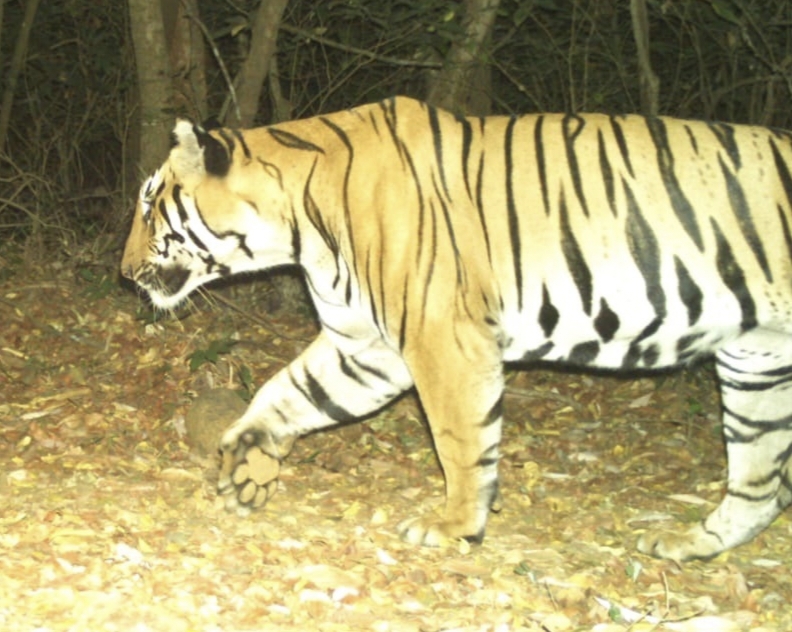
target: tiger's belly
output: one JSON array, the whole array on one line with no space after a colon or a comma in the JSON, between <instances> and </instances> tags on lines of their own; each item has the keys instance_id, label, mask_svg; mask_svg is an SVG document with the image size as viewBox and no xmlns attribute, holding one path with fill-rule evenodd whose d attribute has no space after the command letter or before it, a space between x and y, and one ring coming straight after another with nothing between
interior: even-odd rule
<instances>
[{"instance_id":1,"label":"tiger's belly","mask_svg":"<svg viewBox=\"0 0 792 632\"><path fill-rule=\"evenodd\" d=\"M555 362L572 366L620 370L645 369L660 369L686 364L698 358L710 355L720 347L737 338L742 331L738 324L705 328L692 328L670 322L660 323L653 321L641 328L625 332L608 340L586 332L587 327L571 325L557 327L551 336L547 337L540 326L516 326L506 330L507 338L503 354L504 361L519 363L540 361Z\"/></svg>"}]
</instances>

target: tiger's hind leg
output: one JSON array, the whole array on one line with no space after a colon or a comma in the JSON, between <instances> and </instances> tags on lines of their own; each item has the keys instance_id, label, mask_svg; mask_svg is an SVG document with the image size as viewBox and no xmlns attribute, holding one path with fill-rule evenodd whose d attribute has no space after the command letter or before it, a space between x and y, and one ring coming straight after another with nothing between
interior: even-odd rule
<instances>
[{"instance_id":1,"label":"tiger's hind leg","mask_svg":"<svg viewBox=\"0 0 792 632\"><path fill-rule=\"evenodd\" d=\"M639 551L658 557L679 560L712 558L727 549L749 541L769 525L792 500L792 335L764 329L756 329L745 334L716 353L716 366L721 388L723 411L723 429L727 448L728 466L728 482L725 496L719 506L701 523L682 533L647 533L638 542Z\"/></svg>"},{"instance_id":2,"label":"tiger's hind leg","mask_svg":"<svg viewBox=\"0 0 792 632\"><path fill-rule=\"evenodd\" d=\"M503 370L499 347L491 337L474 323L457 321L453 323L440 323L438 328L423 333L407 350L408 362L422 406L426 415L445 480L446 502L442 515L431 514L404 521L399 528L403 539L414 544L438 546L452 539L462 538L472 542L482 542L489 511L496 510L499 500L497 471L502 420Z\"/></svg>"}]
</instances>

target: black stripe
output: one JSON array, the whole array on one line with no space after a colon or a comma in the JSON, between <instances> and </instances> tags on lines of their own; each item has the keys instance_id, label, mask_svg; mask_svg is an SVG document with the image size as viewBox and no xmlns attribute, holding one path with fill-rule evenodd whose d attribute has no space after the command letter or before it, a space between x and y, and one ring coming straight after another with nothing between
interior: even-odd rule
<instances>
[{"instance_id":1,"label":"black stripe","mask_svg":"<svg viewBox=\"0 0 792 632\"><path fill-rule=\"evenodd\" d=\"M267 130L274 140L286 147L299 150L317 152L324 154L324 150L310 141L301 138L292 133L286 131L275 127L269 127Z\"/></svg>"},{"instance_id":2,"label":"black stripe","mask_svg":"<svg viewBox=\"0 0 792 632\"><path fill-rule=\"evenodd\" d=\"M599 353L600 349L600 345L599 341L594 340L576 344L571 350L567 359L572 365L587 365L593 362Z\"/></svg>"},{"instance_id":3,"label":"black stripe","mask_svg":"<svg viewBox=\"0 0 792 632\"><path fill-rule=\"evenodd\" d=\"M366 251L365 268L365 279L369 302L370 310L375 327L382 332L382 327L379 321L379 316L378 309L375 298L375 294L372 283L371 272L371 261L372 257L370 248Z\"/></svg>"},{"instance_id":4,"label":"black stripe","mask_svg":"<svg viewBox=\"0 0 792 632\"><path fill-rule=\"evenodd\" d=\"M208 232L214 237L219 240L233 238L237 240L237 247L245 253L250 259L254 258L253 254L246 242L246 236L245 234L230 230L219 233L213 230L206 220L197 202L193 205L200 220ZM176 203L180 210L180 217L183 211L180 201Z\"/></svg>"},{"instance_id":5,"label":"black stripe","mask_svg":"<svg viewBox=\"0 0 792 632\"><path fill-rule=\"evenodd\" d=\"M352 261L352 268L356 279L359 278L356 254L355 233L353 229L350 210L349 197L349 184L355 156L354 148L346 132L331 120L326 117L320 117L320 121L332 130L347 149L348 155L347 163L344 169L344 175L342 187L343 206L345 225L347 233Z\"/></svg>"},{"instance_id":6,"label":"black stripe","mask_svg":"<svg viewBox=\"0 0 792 632\"><path fill-rule=\"evenodd\" d=\"M338 337L345 338L349 340L359 340L356 336L345 331L340 330L330 325L326 322L322 320L320 315L319 318L322 330L327 330L331 332ZM306 281L309 286L313 287L309 276L305 274Z\"/></svg>"},{"instance_id":7,"label":"black stripe","mask_svg":"<svg viewBox=\"0 0 792 632\"><path fill-rule=\"evenodd\" d=\"M552 304L546 284L543 281L542 290L542 303L539 312L538 321L546 338L550 338L559 320L559 310Z\"/></svg>"},{"instance_id":8,"label":"black stripe","mask_svg":"<svg viewBox=\"0 0 792 632\"><path fill-rule=\"evenodd\" d=\"M643 341L656 333L664 321L660 317L655 317L630 344L627 352L622 361L622 368L626 370L631 369L636 367L640 361L652 360L654 351L654 345L650 345L643 351L640 345Z\"/></svg>"},{"instance_id":9,"label":"black stripe","mask_svg":"<svg viewBox=\"0 0 792 632\"><path fill-rule=\"evenodd\" d=\"M613 216L618 216L615 198L615 191L613 170L608 157L603 134L600 128L597 133L598 143L599 164L602 178L605 189L607 200Z\"/></svg>"},{"instance_id":10,"label":"black stripe","mask_svg":"<svg viewBox=\"0 0 792 632\"><path fill-rule=\"evenodd\" d=\"M754 379L751 381L737 381L721 376L720 381L721 387L725 386L737 391L745 392L762 391L770 390L782 385L792 382L792 374L786 374L774 379L756 380L760 376L764 376L764 373L753 374Z\"/></svg>"},{"instance_id":11,"label":"black stripe","mask_svg":"<svg viewBox=\"0 0 792 632\"><path fill-rule=\"evenodd\" d=\"M204 131L199 126L194 126L193 129L199 144L203 149L203 164L206 172L217 177L222 177L226 176L231 166L233 159L232 153L234 146L233 140L229 138L227 134L220 135L228 145L224 145L219 140L210 134Z\"/></svg>"},{"instance_id":12,"label":"black stripe","mask_svg":"<svg viewBox=\"0 0 792 632\"><path fill-rule=\"evenodd\" d=\"M792 258L792 235L790 232L790 228L783 208L779 204L777 207L784 237L785 242L787 249L787 253L791 260Z\"/></svg>"},{"instance_id":13,"label":"black stripe","mask_svg":"<svg viewBox=\"0 0 792 632\"><path fill-rule=\"evenodd\" d=\"M338 364L341 372L355 382L363 386L367 386L365 382L360 377L352 368L347 360L347 356L342 353L336 348L336 352L338 359Z\"/></svg>"},{"instance_id":14,"label":"black stripe","mask_svg":"<svg viewBox=\"0 0 792 632\"><path fill-rule=\"evenodd\" d=\"M658 361L660 354L660 347L655 343L650 343L641 353L642 366L647 367L653 367Z\"/></svg>"},{"instance_id":15,"label":"black stripe","mask_svg":"<svg viewBox=\"0 0 792 632\"><path fill-rule=\"evenodd\" d=\"M792 365L783 365L785 366L778 367L774 369L770 369L759 372L758 374L764 376L781 376L792 375ZM756 371L745 371L728 365L721 360L718 364L728 368L733 372L751 375L757 375ZM733 358L735 358L724 351L721 355L726 355Z\"/></svg>"},{"instance_id":16,"label":"black stripe","mask_svg":"<svg viewBox=\"0 0 792 632\"><path fill-rule=\"evenodd\" d=\"M623 129L615 117L611 116L610 121L612 130L623 161L630 176L634 178L634 173Z\"/></svg>"},{"instance_id":17,"label":"black stripe","mask_svg":"<svg viewBox=\"0 0 792 632\"><path fill-rule=\"evenodd\" d=\"M230 135L226 129L222 128L217 128L214 133L218 134L226 144L227 148L229 154L233 154L236 144L234 138Z\"/></svg>"},{"instance_id":18,"label":"black stripe","mask_svg":"<svg viewBox=\"0 0 792 632\"><path fill-rule=\"evenodd\" d=\"M421 308L420 312L421 324L423 324L427 311L426 309L435 265L437 250L437 220L434 205L430 199L427 211L431 222L431 239L428 243L423 237L423 227L425 224L425 214L422 213L419 228L419 234L418 239L419 249L418 256L419 262L423 257L423 253L427 251L429 259L424 282L422 283L423 293Z\"/></svg>"},{"instance_id":19,"label":"black stripe","mask_svg":"<svg viewBox=\"0 0 792 632\"><path fill-rule=\"evenodd\" d=\"M769 140L774 159L778 175L785 192L787 200L787 207L792 209L792 175L790 175L789 167L780 152L774 140L771 137Z\"/></svg>"},{"instance_id":20,"label":"black stripe","mask_svg":"<svg viewBox=\"0 0 792 632\"><path fill-rule=\"evenodd\" d=\"M438 110L433 107L428 107L429 122L435 154L435 165L439 173L443 191L446 198L450 200L450 195L446 179L443 155L443 140L438 117Z\"/></svg>"},{"instance_id":21,"label":"black stripe","mask_svg":"<svg viewBox=\"0 0 792 632\"><path fill-rule=\"evenodd\" d=\"M475 201L477 211L487 252L487 261L492 265L491 246L489 233L484 212L483 195L483 183L484 155L482 151L479 155L479 162L477 174Z\"/></svg>"},{"instance_id":22,"label":"black stripe","mask_svg":"<svg viewBox=\"0 0 792 632\"><path fill-rule=\"evenodd\" d=\"M310 373L306 366L305 371L305 386L307 390L299 383L291 372L289 372L290 377L293 384L303 395L306 399L310 402L319 410L338 423L345 423L356 420L356 416L334 402L315 377Z\"/></svg>"},{"instance_id":23,"label":"black stripe","mask_svg":"<svg viewBox=\"0 0 792 632\"><path fill-rule=\"evenodd\" d=\"M180 233L176 232L171 222L164 199L160 199L157 207L160 214L168 226L170 232L162 237L165 242L165 253L167 253L168 245L170 241L174 241L178 243L184 243L185 241L184 237ZM174 187L174 194L176 191L176 187Z\"/></svg>"},{"instance_id":24,"label":"black stripe","mask_svg":"<svg viewBox=\"0 0 792 632\"><path fill-rule=\"evenodd\" d=\"M172 192L172 197L175 203L180 221L182 226L187 223L189 218L181 198L182 185L174 185ZM164 205L159 209L164 213L165 206Z\"/></svg>"},{"instance_id":25,"label":"black stripe","mask_svg":"<svg viewBox=\"0 0 792 632\"><path fill-rule=\"evenodd\" d=\"M727 154L735 170L739 170L742 165L739 147L734 138L735 131L733 126L722 123L710 123L709 127Z\"/></svg>"},{"instance_id":26,"label":"black stripe","mask_svg":"<svg viewBox=\"0 0 792 632\"><path fill-rule=\"evenodd\" d=\"M480 467L484 468L488 467L497 466L499 459L498 455L499 449L499 444L495 443L484 450L480 455L475 464L475 467Z\"/></svg>"},{"instance_id":27,"label":"black stripe","mask_svg":"<svg viewBox=\"0 0 792 632\"><path fill-rule=\"evenodd\" d=\"M536 164L539 176L540 185L545 212L548 217L551 213L549 198L549 193L544 152L544 146L542 136L542 131L544 120L544 115L540 115L535 119L534 136L534 145L536 157Z\"/></svg>"},{"instance_id":28,"label":"black stripe","mask_svg":"<svg viewBox=\"0 0 792 632\"><path fill-rule=\"evenodd\" d=\"M407 291L408 285L406 277L405 279L402 296L402 311L399 329L399 338L398 347L401 353L404 351L407 332L407 320L408 310Z\"/></svg>"},{"instance_id":29,"label":"black stripe","mask_svg":"<svg viewBox=\"0 0 792 632\"><path fill-rule=\"evenodd\" d=\"M719 154L718 158L725 182L731 207L743 234L747 242L763 271L765 278L769 284L773 282L772 275L759 234L757 233L743 189L735 176L727 167Z\"/></svg>"},{"instance_id":30,"label":"black stripe","mask_svg":"<svg viewBox=\"0 0 792 632\"><path fill-rule=\"evenodd\" d=\"M505 166L508 224L509 222L509 233L515 278L515 283L517 294L517 305L518 311L522 311L523 297L522 258L519 222L514 195L513 168L513 145L514 127L518 119L512 116L507 124L504 141Z\"/></svg>"},{"instance_id":31,"label":"black stripe","mask_svg":"<svg viewBox=\"0 0 792 632\"><path fill-rule=\"evenodd\" d=\"M243 133L238 130L234 129L232 133L235 137L242 148L244 156L248 161L252 159L252 155L250 150L244 137Z\"/></svg>"},{"instance_id":32,"label":"black stripe","mask_svg":"<svg viewBox=\"0 0 792 632\"><path fill-rule=\"evenodd\" d=\"M384 272L384 264L385 258L382 253L377 259L378 270L380 309L382 317L382 327L381 331L384 335L388 330L388 313L386 299L386 294Z\"/></svg>"},{"instance_id":33,"label":"black stripe","mask_svg":"<svg viewBox=\"0 0 792 632\"><path fill-rule=\"evenodd\" d=\"M589 217L589 212L582 184L582 178L578 163L577 157L575 152L574 143L577 137L582 131L586 123L584 119L576 115L567 115L563 117L562 127L567 160L567 167L572 180L574 190L576 196L585 216Z\"/></svg>"},{"instance_id":34,"label":"black stripe","mask_svg":"<svg viewBox=\"0 0 792 632\"><path fill-rule=\"evenodd\" d=\"M658 118L647 118L646 123L657 150L657 160L663 183L667 192L671 206L683 227L700 251L705 250L700 230L696 220L695 210L680 187L674 168L674 155L668 143L667 132L664 122Z\"/></svg>"},{"instance_id":35,"label":"black stripe","mask_svg":"<svg viewBox=\"0 0 792 632\"><path fill-rule=\"evenodd\" d=\"M404 144L399 138L396 129L396 116L393 105L393 99L389 99L379 104L381 111L383 117L393 145L396 147L399 157L403 165L405 160L405 151Z\"/></svg>"},{"instance_id":36,"label":"black stripe","mask_svg":"<svg viewBox=\"0 0 792 632\"><path fill-rule=\"evenodd\" d=\"M622 180L624 190L627 202L626 235L630 252L645 280L647 298L652 306L658 318L663 319L667 313L665 303L666 299L663 288L660 273L660 251L657 238L654 233L650 224L644 217L627 182Z\"/></svg>"},{"instance_id":37,"label":"black stripe","mask_svg":"<svg viewBox=\"0 0 792 632\"><path fill-rule=\"evenodd\" d=\"M378 138L381 138L381 135L378 120L377 113L373 110L368 113L368 121L375 133Z\"/></svg>"},{"instance_id":38,"label":"black stripe","mask_svg":"<svg viewBox=\"0 0 792 632\"><path fill-rule=\"evenodd\" d=\"M496 507L496 503L500 505L498 501L499 497L499 482L497 477L493 481L489 482L485 488L480 491L480 495L484 495L486 499L486 505L492 512L497 513L501 510L500 506Z\"/></svg>"},{"instance_id":39,"label":"black stripe","mask_svg":"<svg viewBox=\"0 0 792 632\"><path fill-rule=\"evenodd\" d=\"M684 128L686 132L692 148L695 154L698 155L699 153L698 141L689 125L685 123Z\"/></svg>"},{"instance_id":40,"label":"black stripe","mask_svg":"<svg viewBox=\"0 0 792 632\"><path fill-rule=\"evenodd\" d=\"M303 194L303 209L308 220L316 230L322 240L334 256L338 256L339 248L336 238L327 227L322 214L310 191L310 185L312 180L315 162L306 179Z\"/></svg>"},{"instance_id":41,"label":"black stripe","mask_svg":"<svg viewBox=\"0 0 792 632\"><path fill-rule=\"evenodd\" d=\"M302 244L300 231L294 213L293 207L291 210L291 217L289 221L289 225L291 230L291 246L294 257L294 261L299 264L302 252Z\"/></svg>"},{"instance_id":42,"label":"black stripe","mask_svg":"<svg viewBox=\"0 0 792 632\"><path fill-rule=\"evenodd\" d=\"M715 237L717 250L716 261L719 274L724 283L734 295L740 305L742 313L742 321L741 325L744 332L757 326L756 307L753 299L745 281L745 275L735 259L730 245L724 236L714 218L710 218L713 232Z\"/></svg>"},{"instance_id":43,"label":"black stripe","mask_svg":"<svg viewBox=\"0 0 792 632\"><path fill-rule=\"evenodd\" d=\"M697 350L693 349L693 346L703 338L705 334L701 332L699 332L680 337L676 344L676 351L679 362L684 362L694 357L698 354Z\"/></svg>"},{"instance_id":44,"label":"black stripe","mask_svg":"<svg viewBox=\"0 0 792 632\"><path fill-rule=\"evenodd\" d=\"M457 287L461 289L464 284L464 280L463 276L464 270L462 259L458 246L455 233L448 206L445 199L441 196L437 194L436 198L441 208L448 238L454 255L454 260L456 271L456 277ZM434 176L432 179L436 193L437 191L437 185Z\"/></svg>"},{"instance_id":45,"label":"black stripe","mask_svg":"<svg viewBox=\"0 0 792 632\"><path fill-rule=\"evenodd\" d=\"M764 494L760 494L756 495L745 492L739 492L732 489L727 489L725 493L729 496L735 497L750 502L763 502L775 498L777 495L777 490L772 490ZM752 481L747 483L748 486L759 485L762 483ZM772 478L777 478L781 474L775 469Z\"/></svg>"},{"instance_id":46,"label":"black stripe","mask_svg":"<svg viewBox=\"0 0 792 632\"><path fill-rule=\"evenodd\" d=\"M611 310L605 299L601 297L600 305L600 309L597 316L594 320L594 326L602 341L607 343L612 340L620 325L620 322L617 314Z\"/></svg>"},{"instance_id":47,"label":"black stripe","mask_svg":"<svg viewBox=\"0 0 792 632\"><path fill-rule=\"evenodd\" d=\"M722 407L724 418L724 426L733 432L737 432L735 428L728 423L727 417L731 418L736 421L741 425L760 432L750 435L750 439L753 439L761 434L778 431L784 431L792 429L792 415L773 420L763 419L752 419L737 413L728 408L724 403ZM746 435L738 435L743 438Z\"/></svg>"},{"instance_id":48,"label":"black stripe","mask_svg":"<svg viewBox=\"0 0 792 632\"><path fill-rule=\"evenodd\" d=\"M280 189L284 189L282 173L281 169L275 164L264 160L260 157L255 158L264 171L268 176L276 181Z\"/></svg>"},{"instance_id":49,"label":"black stripe","mask_svg":"<svg viewBox=\"0 0 792 632\"><path fill-rule=\"evenodd\" d=\"M501 394L487 413L482 421L479 425L483 428L498 422L503 418L503 405L504 403L503 394Z\"/></svg>"},{"instance_id":50,"label":"black stripe","mask_svg":"<svg viewBox=\"0 0 792 632\"><path fill-rule=\"evenodd\" d=\"M560 194L559 206L562 250L568 269L579 292L584 312L590 317L592 310L592 276L578 243L570 226L566 204L562 190Z\"/></svg>"},{"instance_id":51,"label":"black stripe","mask_svg":"<svg viewBox=\"0 0 792 632\"><path fill-rule=\"evenodd\" d=\"M204 243L200 239L190 228L187 228L187 235L190 240L201 250L208 251L208 249Z\"/></svg>"},{"instance_id":52,"label":"black stripe","mask_svg":"<svg viewBox=\"0 0 792 632\"><path fill-rule=\"evenodd\" d=\"M688 314L688 325L693 326L699 319L702 313L703 293L698 285L694 281L681 259L675 255L674 257L675 269L678 282L677 286L680 298L685 306Z\"/></svg>"},{"instance_id":53,"label":"black stripe","mask_svg":"<svg viewBox=\"0 0 792 632\"><path fill-rule=\"evenodd\" d=\"M458 117L457 122L462 126L462 148L461 163L464 181L468 197L472 199L472 193L470 185L468 164L472 140L472 130L470 122L466 118Z\"/></svg>"},{"instance_id":54,"label":"black stripe","mask_svg":"<svg viewBox=\"0 0 792 632\"><path fill-rule=\"evenodd\" d=\"M531 362L539 360L546 356L552 349L555 344L551 341L547 341L539 347L525 352L520 359L520 362Z\"/></svg>"},{"instance_id":55,"label":"black stripe","mask_svg":"<svg viewBox=\"0 0 792 632\"><path fill-rule=\"evenodd\" d=\"M390 377L383 371L378 368L378 367L362 363L356 356L349 356L351 361L358 369L375 377L384 382L391 383Z\"/></svg>"}]
</instances>

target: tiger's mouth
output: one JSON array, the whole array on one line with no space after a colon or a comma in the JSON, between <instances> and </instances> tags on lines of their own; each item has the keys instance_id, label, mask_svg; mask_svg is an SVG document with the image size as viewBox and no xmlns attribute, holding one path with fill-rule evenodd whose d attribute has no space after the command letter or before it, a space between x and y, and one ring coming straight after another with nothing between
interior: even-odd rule
<instances>
[{"instance_id":1,"label":"tiger's mouth","mask_svg":"<svg viewBox=\"0 0 792 632\"><path fill-rule=\"evenodd\" d=\"M149 269L139 275L135 280L138 286L145 290L154 305L166 309L181 302L183 296L188 293L186 287L191 274L189 269L179 266L165 267L157 266Z\"/></svg>"}]
</instances>

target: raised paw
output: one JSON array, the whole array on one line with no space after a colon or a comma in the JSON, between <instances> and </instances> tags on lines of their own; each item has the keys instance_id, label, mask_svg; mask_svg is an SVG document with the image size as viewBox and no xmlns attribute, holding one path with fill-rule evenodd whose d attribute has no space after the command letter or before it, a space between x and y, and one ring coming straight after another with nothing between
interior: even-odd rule
<instances>
[{"instance_id":1,"label":"raised paw","mask_svg":"<svg viewBox=\"0 0 792 632\"><path fill-rule=\"evenodd\" d=\"M218 493L225 496L225 508L240 515L247 515L253 509L263 506L274 494L277 488L277 481L281 462L263 451L262 446L268 439L262 432L244 432L232 445L224 442L221 448L222 462L218 485Z\"/></svg>"},{"instance_id":2,"label":"raised paw","mask_svg":"<svg viewBox=\"0 0 792 632\"><path fill-rule=\"evenodd\" d=\"M398 529L401 539L412 544L436 547L444 547L456 540L463 539L473 543L482 543L484 535L483 529L477 533L471 533L472 529L460 522L437 520L433 520L426 518L410 519L405 521L398 525Z\"/></svg>"}]
</instances>

